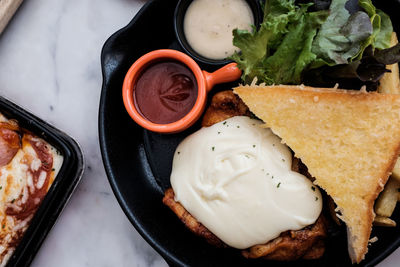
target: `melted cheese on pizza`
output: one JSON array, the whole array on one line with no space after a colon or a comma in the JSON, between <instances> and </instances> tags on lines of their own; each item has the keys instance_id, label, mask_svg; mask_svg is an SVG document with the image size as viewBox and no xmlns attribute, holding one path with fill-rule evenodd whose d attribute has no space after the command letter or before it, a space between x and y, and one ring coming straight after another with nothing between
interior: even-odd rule
<instances>
[{"instance_id":1,"label":"melted cheese on pizza","mask_svg":"<svg viewBox=\"0 0 400 267\"><path fill-rule=\"evenodd\" d=\"M44 140L20 129L15 121L8 120L0 114L0 208L0 266L5 266L9 258L15 250L34 215L44 198L62 165L63 158L58 151Z\"/></svg>"}]
</instances>

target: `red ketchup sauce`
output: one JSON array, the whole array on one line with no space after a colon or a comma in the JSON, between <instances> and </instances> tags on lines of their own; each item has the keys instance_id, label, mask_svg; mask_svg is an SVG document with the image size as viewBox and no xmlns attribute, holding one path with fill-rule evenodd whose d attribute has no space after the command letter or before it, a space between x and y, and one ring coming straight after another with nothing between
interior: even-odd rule
<instances>
[{"instance_id":1,"label":"red ketchup sauce","mask_svg":"<svg viewBox=\"0 0 400 267\"><path fill-rule=\"evenodd\" d=\"M198 92L196 79L194 75L188 67L176 61L163 61L151 65L143 71L137 81L133 91L133 95L135 106L141 115L151 122L159 124L166 124L178 121L191 111L196 101Z\"/></svg>"}]
</instances>

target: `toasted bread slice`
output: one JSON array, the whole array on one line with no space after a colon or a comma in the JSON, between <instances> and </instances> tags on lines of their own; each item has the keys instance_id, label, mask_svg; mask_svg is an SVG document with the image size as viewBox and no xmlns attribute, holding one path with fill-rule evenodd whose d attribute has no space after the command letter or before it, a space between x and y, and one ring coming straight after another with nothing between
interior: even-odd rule
<instances>
[{"instance_id":1,"label":"toasted bread slice","mask_svg":"<svg viewBox=\"0 0 400 267\"><path fill-rule=\"evenodd\" d=\"M316 88L301 86L242 86L233 89L240 97L255 115L261 119L295 152L295 156L301 159L308 168L310 174L316 178L315 183L324 189L334 200L338 207L341 219L346 223L348 231L348 249L352 262L360 262L365 256L373 222L375 215L373 209L374 202L384 186L399 154L400 146L400 95L394 95L332 89Z\"/></svg>"}]
</instances>

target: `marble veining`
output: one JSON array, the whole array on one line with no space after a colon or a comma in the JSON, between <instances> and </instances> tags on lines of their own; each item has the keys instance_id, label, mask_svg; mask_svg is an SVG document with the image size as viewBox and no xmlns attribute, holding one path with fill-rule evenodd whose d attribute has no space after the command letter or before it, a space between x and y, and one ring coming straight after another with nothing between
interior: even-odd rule
<instances>
[{"instance_id":1,"label":"marble veining","mask_svg":"<svg viewBox=\"0 0 400 267\"><path fill-rule=\"evenodd\" d=\"M115 0L31 0L24 3L0 39L0 94L21 105L76 138L81 144L85 154L87 166L84 177L58 221L48 236L33 262L32 266L48 267L91 266L167 266L165 262L142 238L136 231L125 216L112 192L104 171L98 143L97 118L102 80L100 62L100 53L103 44L111 34L129 22L145 1Z\"/></svg>"},{"instance_id":2,"label":"marble veining","mask_svg":"<svg viewBox=\"0 0 400 267\"><path fill-rule=\"evenodd\" d=\"M146 243L133 227L123 213L112 192L104 171L98 143L97 118L102 80L100 64L100 52L103 44L111 34L128 23L146 1L140 0L28 0L23 4L0 39L0 94L31 111L35 114L76 138L81 144L85 154L87 167L82 181L41 248L33 262L34 267L53 267L86 266L90 267L127 266L167 266L166 262ZM400 249L387 258L380 266L394 266L400 259Z\"/></svg>"}]
</instances>

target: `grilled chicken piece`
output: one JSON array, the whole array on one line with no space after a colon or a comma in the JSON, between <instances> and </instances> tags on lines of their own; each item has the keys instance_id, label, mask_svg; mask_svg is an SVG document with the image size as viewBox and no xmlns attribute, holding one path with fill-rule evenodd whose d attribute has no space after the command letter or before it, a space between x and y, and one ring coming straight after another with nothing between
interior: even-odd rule
<instances>
[{"instance_id":1,"label":"grilled chicken piece","mask_svg":"<svg viewBox=\"0 0 400 267\"><path fill-rule=\"evenodd\" d=\"M202 123L202 127L207 127L235 116L251 116L251 113L247 107L240 98L231 91L223 91L214 95L210 105L207 109L203 118Z\"/></svg>"},{"instance_id":2,"label":"grilled chicken piece","mask_svg":"<svg viewBox=\"0 0 400 267\"><path fill-rule=\"evenodd\" d=\"M228 246L199 222L179 203L174 200L174 192L172 188L166 190L163 200L163 203L169 207L178 217L186 226L190 231L199 236L204 238L208 243L217 247L226 247Z\"/></svg>"},{"instance_id":3,"label":"grilled chicken piece","mask_svg":"<svg viewBox=\"0 0 400 267\"><path fill-rule=\"evenodd\" d=\"M316 223L303 229L296 231L287 231L283 233L278 237L265 244L257 245L242 251L242 255L247 258L262 258L271 260L288 261L300 259L317 259L321 257L325 250L324 240L327 232L326 222L324 218L321 214ZM211 104L205 113L202 122L202 127L208 127L214 124L235 116L251 116L252 114L242 100L231 91L223 91L216 94L212 99ZM171 209L186 226L195 234L203 238L209 243L217 247L228 247L227 245L193 217L181 204L175 201L173 189L171 188L166 190L163 200L163 203ZM308 171L299 159L294 158L292 166L293 171Z\"/></svg>"},{"instance_id":4,"label":"grilled chicken piece","mask_svg":"<svg viewBox=\"0 0 400 267\"><path fill-rule=\"evenodd\" d=\"M269 260L288 261L296 260L301 258L306 259L318 259L323 255L325 248L323 240L326 236L327 231L324 217L320 216L316 222L316 223L303 229L295 231L288 231L283 233L278 237L265 244L252 246L251 248L242 251L242 255L247 258L264 258Z\"/></svg>"}]
</instances>

